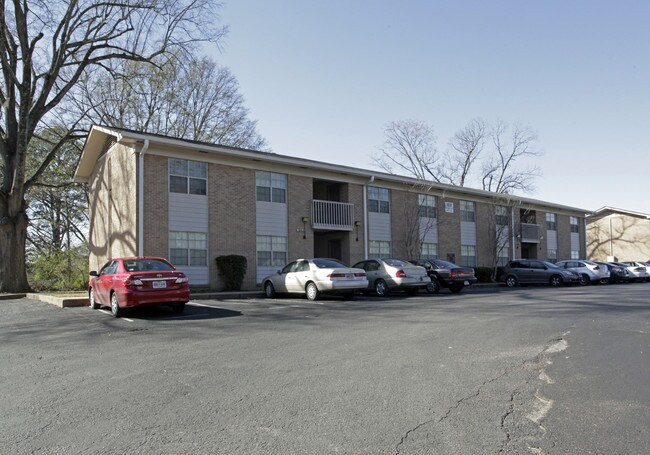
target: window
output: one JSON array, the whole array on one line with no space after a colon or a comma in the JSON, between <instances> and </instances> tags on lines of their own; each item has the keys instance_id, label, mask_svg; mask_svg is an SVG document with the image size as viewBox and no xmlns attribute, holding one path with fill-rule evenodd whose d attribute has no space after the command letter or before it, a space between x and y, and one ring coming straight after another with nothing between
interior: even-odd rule
<instances>
[{"instance_id":1,"label":"window","mask_svg":"<svg viewBox=\"0 0 650 455\"><path fill-rule=\"evenodd\" d=\"M207 163L177 159L169 159L168 165L169 171L169 178L170 192L199 195L207 195Z\"/></svg>"},{"instance_id":2,"label":"window","mask_svg":"<svg viewBox=\"0 0 650 455\"><path fill-rule=\"evenodd\" d=\"M577 250L571 250L571 259L578 259L580 256L580 252Z\"/></svg>"},{"instance_id":3,"label":"window","mask_svg":"<svg viewBox=\"0 0 650 455\"><path fill-rule=\"evenodd\" d=\"M507 246L503 246L499 252L498 250L497 264L495 265L500 266L504 266L508 263L509 259L509 247Z\"/></svg>"},{"instance_id":4,"label":"window","mask_svg":"<svg viewBox=\"0 0 650 455\"><path fill-rule=\"evenodd\" d=\"M281 267L285 265L287 261L287 237L281 236L257 236L257 265L261 267Z\"/></svg>"},{"instance_id":5,"label":"window","mask_svg":"<svg viewBox=\"0 0 650 455\"><path fill-rule=\"evenodd\" d=\"M369 241L369 257L375 258L390 257L390 241Z\"/></svg>"},{"instance_id":6,"label":"window","mask_svg":"<svg viewBox=\"0 0 650 455\"><path fill-rule=\"evenodd\" d=\"M418 197L419 212L419 216L425 218L430 218L435 219L437 216L436 197L432 195L419 194Z\"/></svg>"},{"instance_id":7,"label":"window","mask_svg":"<svg viewBox=\"0 0 650 455\"><path fill-rule=\"evenodd\" d=\"M471 222L475 222L475 202L460 200L460 211L461 221Z\"/></svg>"},{"instance_id":8,"label":"window","mask_svg":"<svg viewBox=\"0 0 650 455\"><path fill-rule=\"evenodd\" d=\"M286 175L282 174L259 171L256 174L256 189L257 201L281 203L286 203L287 179Z\"/></svg>"},{"instance_id":9,"label":"window","mask_svg":"<svg viewBox=\"0 0 650 455\"><path fill-rule=\"evenodd\" d=\"M422 243L421 248L421 259L437 259L438 257L437 244L435 243Z\"/></svg>"},{"instance_id":10,"label":"window","mask_svg":"<svg viewBox=\"0 0 650 455\"><path fill-rule=\"evenodd\" d=\"M553 263L557 262L557 250L555 249L548 249L547 253L548 261Z\"/></svg>"},{"instance_id":11,"label":"window","mask_svg":"<svg viewBox=\"0 0 650 455\"><path fill-rule=\"evenodd\" d=\"M578 233L579 231L579 222L578 217L571 216L570 219L570 231L573 233Z\"/></svg>"},{"instance_id":12,"label":"window","mask_svg":"<svg viewBox=\"0 0 650 455\"><path fill-rule=\"evenodd\" d=\"M207 234L203 233L189 232L177 232L173 231L169 233L170 253L170 260L173 265L178 266L207 266Z\"/></svg>"},{"instance_id":13,"label":"window","mask_svg":"<svg viewBox=\"0 0 650 455\"><path fill-rule=\"evenodd\" d=\"M552 231L556 231L557 229L557 218L556 214L552 213L546 213L546 218L547 230Z\"/></svg>"},{"instance_id":14,"label":"window","mask_svg":"<svg viewBox=\"0 0 650 455\"><path fill-rule=\"evenodd\" d=\"M476 247L473 245L461 245L461 266L476 267Z\"/></svg>"},{"instance_id":15,"label":"window","mask_svg":"<svg viewBox=\"0 0 650 455\"><path fill-rule=\"evenodd\" d=\"M368 187L368 208L369 212L382 213L390 213L390 192L388 189L375 187Z\"/></svg>"},{"instance_id":16,"label":"window","mask_svg":"<svg viewBox=\"0 0 650 455\"><path fill-rule=\"evenodd\" d=\"M507 226L508 224L508 211L507 207L503 206L496 206L495 210L496 212L496 225L499 226Z\"/></svg>"}]
</instances>

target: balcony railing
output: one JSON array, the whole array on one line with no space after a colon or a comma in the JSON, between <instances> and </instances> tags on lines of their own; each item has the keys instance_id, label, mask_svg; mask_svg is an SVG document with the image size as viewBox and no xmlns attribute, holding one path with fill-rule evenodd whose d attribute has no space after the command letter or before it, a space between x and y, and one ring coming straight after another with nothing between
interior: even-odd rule
<instances>
[{"instance_id":1,"label":"balcony railing","mask_svg":"<svg viewBox=\"0 0 650 455\"><path fill-rule=\"evenodd\" d=\"M521 223L521 241L527 243L540 243L540 226L537 224L531 224Z\"/></svg>"},{"instance_id":2,"label":"balcony railing","mask_svg":"<svg viewBox=\"0 0 650 455\"><path fill-rule=\"evenodd\" d=\"M312 200L312 209L311 224L313 229L318 230L333 230L352 231L354 227L354 205L349 203L344 203L320 200Z\"/></svg>"}]
</instances>

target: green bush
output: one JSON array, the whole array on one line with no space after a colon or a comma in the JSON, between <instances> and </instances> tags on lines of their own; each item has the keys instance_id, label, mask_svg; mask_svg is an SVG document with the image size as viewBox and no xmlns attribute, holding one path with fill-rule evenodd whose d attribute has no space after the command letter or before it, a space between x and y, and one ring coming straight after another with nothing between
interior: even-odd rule
<instances>
[{"instance_id":1,"label":"green bush","mask_svg":"<svg viewBox=\"0 0 650 455\"><path fill-rule=\"evenodd\" d=\"M88 279L88 256L87 250L83 247L76 247L69 250L53 250L42 252L34 256L28 264L28 277L32 288L36 291L66 291L83 290L87 289Z\"/></svg>"},{"instance_id":2,"label":"green bush","mask_svg":"<svg viewBox=\"0 0 650 455\"><path fill-rule=\"evenodd\" d=\"M247 269L247 261L245 257L240 255L226 255L217 257L216 261L220 274L224 279L224 291L237 291L241 290L242 285Z\"/></svg>"},{"instance_id":3,"label":"green bush","mask_svg":"<svg viewBox=\"0 0 650 455\"><path fill-rule=\"evenodd\" d=\"M479 283L491 283L492 281L492 274L494 269L491 267L476 267L474 268L475 272L475 276L476 276Z\"/></svg>"}]
</instances>

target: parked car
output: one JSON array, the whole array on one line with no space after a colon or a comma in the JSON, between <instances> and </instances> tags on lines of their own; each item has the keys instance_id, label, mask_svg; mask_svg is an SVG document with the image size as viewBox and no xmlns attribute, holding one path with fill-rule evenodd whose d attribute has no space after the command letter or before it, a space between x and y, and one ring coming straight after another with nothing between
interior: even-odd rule
<instances>
[{"instance_id":1,"label":"parked car","mask_svg":"<svg viewBox=\"0 0 650 455\"><path fill-rule=\"evenodd\" d=\"M555 263L555 265L561 268L573 270L573 271L578 273L581 277L581 284L586 285L592 283L598 283L605 284L609 282L610 274L608 268L603 267L595 262L584 260L566 260Z\"/></svg>"},{"instance_id":2,"label":"parked car","mask_svg":"<svg viewBox=\"0 0 650 455\"><path fill-rule=\"evenodd\" d=\"M572 270L559 268L554 264L546 261L538 260L519 259L511 261L503 268L502 276L505 283L508 287L514 287L518 284L549 284L556 287L564 284L579 283L581 279L580 275Z\"/></svg>"},{"instance_id":3,"label":"parked car","mask_svg":"<svg viewBox=\"0 0 650 455\"><path fill-rule=\"evenodd\" d=\"M367 290L372 290L379 296L387 296L391 291L398 290L403 290L409 295L415 295L419 289L427 286L430 281L427 275L425 268L400 259L390 258L382 258L380 259L370 259L358 262L353 267L365 270L368 280L368 286Z\"/></svg>"},{"instance_id":4,"label":"parked car","mask_svg":"<svg viewBox=\"0 0 650 455\"><path fill-rule=\"evenodd\" d=\"M277 293L304 294L311 301L317 300L323 293L340 294L349 299L354 298L354 292L367 288L368 284L366 273L363 269L349 267L335 259L321 258L312 258L310 259L299 259L286 265L275 274L265 277L262 282L265 295L269 298L273 298Z\"/></svg>"},{"instance_id":5,"label":"parked car","mask_svg":"<svg viewBox=\"0 0 650 455\"><path fill-rule=\"evenodd\" d=\"M88 290L90 307L96 309L103 305L110 306L112 315L119 318L126 308L143 306L170 305L175 312L182 312L190 298L190 293L188 279L184 273L179 271L164 258L154 257L132 257L128 258L115 258L106 263L99 271L91 271Z\"/></svg>"},{"instance_id":6,"label":"parked car","mask_svg":"<svg viewBox=\"0 0 650 455\"><path fill-rule=\"evenodd\" d=\"M624 262L620 262L616 263L625 267L630 273L630 281L647 281L650 277L650 273L649 273L646 265L642 263L634 261L628 261Z\"/></svg>"},{"instance_id":7,"label":"parked car","mask_svg":"<svg viewBox=\"0 0 650 455\"><path fill-rule=\"evenodd\" d=\"M465 286L469 286L477 281L474 269L470 267L462 267L447 261L436 259L426 259L412 262L423 267L424 267L431 281L427 288L428 293L437 294L441 288L449 288L452 293L460 293Z\"/></svg>"},{"instance_id":8,"label":"parked car","mask_svg":"<svg viewBox=\"0 0 650 455\"><path fill-rule=\"evenodd\" d=\"M609 270L610 274L609 283L621 283L628 282L629 277L629 273L626 268L621 266L610 263L604 262L596 262L601 266L605 267Z\"/></svg>"}]
</instances>

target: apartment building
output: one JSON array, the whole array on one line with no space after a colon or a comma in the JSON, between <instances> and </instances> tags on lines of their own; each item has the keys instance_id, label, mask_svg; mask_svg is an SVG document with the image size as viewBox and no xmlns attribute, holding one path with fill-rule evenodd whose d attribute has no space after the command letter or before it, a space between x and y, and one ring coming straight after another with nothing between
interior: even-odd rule
<instances>
[{"instance_id":1,"label":"apartment building","mask_svg":"<svg viewBox=\"0 0 650 455\"><path fill-rule=\"evenodd\" d=\"M588 258L595 261L646 261L650 259L650 214L642 213L611 207L602 207L586 218L587 246Z\"/></svg>"},{"instance_id":2,"label":"apartment building","mask_svg":"<svg viewBox=\"0 0 650 455\"><path fill-rule=\"evenodd\" d=\"M90 197L90 269L97 270L112 257L149 255L166 257L189 276L193 286L220 289L222 283L214 259L220 255L239 254L247 257L248 269L244 284L246 289L255 289L263 277L278 270L288 261L302 257L333 257L349 264L368 257L396 257L408 259L434 257L473 267L501 265L513 258L534 258L554 260L585 257L585 210L548 202L429 182L407 177L276 154L235 148L115 128L95 126L90 129L75 175L75 181L87 183Z\"/></svg>"}]
</instances>

